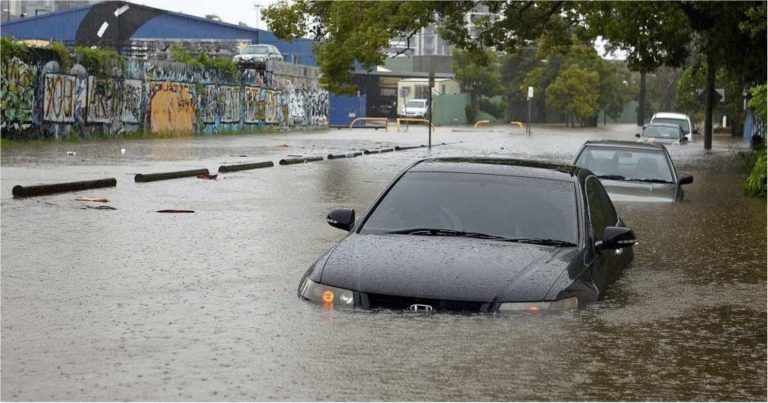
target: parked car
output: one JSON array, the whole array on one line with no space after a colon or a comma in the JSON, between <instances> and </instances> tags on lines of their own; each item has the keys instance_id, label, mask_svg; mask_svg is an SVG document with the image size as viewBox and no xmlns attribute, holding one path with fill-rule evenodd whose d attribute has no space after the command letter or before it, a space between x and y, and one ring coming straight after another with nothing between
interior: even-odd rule
<instances>
[{"instance_id":1,"label":"parked car","mask_svg":"<svg viewBox=\"0 0 768 403\"><path fill-rule=\"evenodd\" d=\"M400 114L402 117L413 118L426 118L428 111L428 101L425 99L413 99L406 102L403 109Z\"/></svg>"},{"instance_id":2,"label":"parked car","mask_svg":"<svg viewBox=\"0 0 768 403\"><path fill-rule=\"evenodd\" d=\"M330 225L350 232L345 238L318 259L302 277L298 289L298 296L327 306L420 311L457 311L486 312L560 310L575 309L600 298L607 287L633 259L634 232L624 225L600 181L589 171L575 166L507 159L463 158L440 158L419 161L405 169L373 203L361 219L356 221L354 209L333 209L326 218Z\"/></svg>"},{"instance_id":3,"label":"parked car","mask_svg":"<svg viewBox=\"0 0 768 403\"><path fill-rule=\"evenodd\" d=\"M675 124L659 123L652 123L644 127L642 133L637 133L636 137L640 138L644 141L649 143L666 144L682 144L688 141L681 126Z\"/></svg>"},{"instance_id":4,"label":"parked car","mask_svg":"<svg viewBox=\"0 0 768 403\"><path fill-rule=\"evenodd\" d=\"M693 125L690 118L685 114L669 112L658 112L653 115L650 123L664 123L673 124L681 126L685 135L689 141L692 140L692 135L694 132L698 133L698 129Z\"/></svg>"},{"instance_id":5,"label":"parked car","mask_svg":"<svg viewBox=\"0 0 768 403\"><path fill-rule=\"evenodd\" d=\"M255 45L248 45L238 54L233 57L233 62L244 64L264 64L268 60L283 61L283 57L278 49L274 45L259 44Z\"/></svg>"},{"instance_id":6,"label":"parked car","mask_svg":"<svg viewBox=\"0 0 768 403\"><path fill-rule=\"evenodd\" d=\"M574 161L574 165L591 171L598 176L614 201L678 201L683 200L684 194L682 186L693 182L693 177L689 174L684 173L678 174L667 150L663 145L623 141L602 140L598 141L588 141L583 145Z\"/></svg>"}]
</instances>

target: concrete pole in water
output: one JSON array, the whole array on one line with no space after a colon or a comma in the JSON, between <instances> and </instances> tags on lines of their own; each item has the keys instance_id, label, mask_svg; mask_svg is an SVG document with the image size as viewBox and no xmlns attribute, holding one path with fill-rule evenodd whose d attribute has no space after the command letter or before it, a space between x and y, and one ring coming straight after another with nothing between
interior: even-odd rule
<instances>
[{"instance_id":1,"label":"concrete pole in water","mask_svg":"<svg viewBox=\"0 0 768 403\"><path fill-rule=\"evenodd\" d=\"M531 85L528 88L527 100L528 98L528 116L526 128L526 133L529 137L531 133L532 106L532 100L534 93L534 89Z\"/></svg>"}]
</instances>

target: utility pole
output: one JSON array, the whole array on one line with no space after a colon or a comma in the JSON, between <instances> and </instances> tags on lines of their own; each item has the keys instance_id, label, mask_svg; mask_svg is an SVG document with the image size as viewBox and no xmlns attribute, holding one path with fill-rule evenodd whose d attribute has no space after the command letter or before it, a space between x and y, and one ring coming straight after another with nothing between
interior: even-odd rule
<instances>
[{"instance_id":1,"label":"utility pole","mask_svg":"<svg viewBox=\"0 0 768 403\"><path fill-rule=\"evenodd\" d=\"M526 127L526 133L529 137L531 133L532 106L532 101L534 94L534 89L531 85L528 88L527 98L528 102L528 115Z\"/></svg>"},{"instance_id":2,"label":"utility pole","mask_svg":"<svg viewBox=\"0 0 768 403\"><path fill-rule=\"evenodd\" d=\"M430 62L430 69L428 85L428 90L429 90L427 110L428 118L428 148L431 149L432 122L432 89L435 83L434 71L431 67L431 59Z\"/></svg>"},{"instance_id":3,"label":"utility pole","mask_svg":"<svg viewBox=\"0 0 768 403\"><path fill-rule=\"evenodd\" d=\"M256 23L255 27L258 31L259 28L260 16L260 10L263 6L258 3L259 2L254 2L254 7L256 11Z\"/></svg>"}]
</instances>

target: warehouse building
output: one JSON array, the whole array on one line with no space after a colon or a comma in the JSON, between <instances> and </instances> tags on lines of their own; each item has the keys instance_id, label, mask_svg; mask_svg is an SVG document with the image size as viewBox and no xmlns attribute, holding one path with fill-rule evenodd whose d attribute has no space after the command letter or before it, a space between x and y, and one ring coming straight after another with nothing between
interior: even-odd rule
<instances>
[{"instance_id":1,"label":"warehouse building","mask_svg":"<svg viewBox=\"0 0 768 403\"><path fill-rule=\"evenodd\" d=\"M235 54L246 44L262 43L275 45L281 52L287 62L316 65L312 49L313 41L308 39L289 41L280 40L268 31L222 22L122 1L107 1L2 23L2 35L21 40L54 40L70 45L93 46L111 46L130 56L139 57L166 58L171 46L177 44L192 50L204 50L212 55L229 56Z\"/></svg>"}]
</instances>

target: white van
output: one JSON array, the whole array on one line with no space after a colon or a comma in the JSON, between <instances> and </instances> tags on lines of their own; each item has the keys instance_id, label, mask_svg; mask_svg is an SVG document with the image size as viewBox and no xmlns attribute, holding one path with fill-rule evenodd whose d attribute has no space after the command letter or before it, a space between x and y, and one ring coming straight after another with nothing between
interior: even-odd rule
<instances>
[{"instance_id":1,"label":"white van","mask_svg":"<svg viewBox=\"0 0 768 403\"><path fill-rule=\"evenodd\" d=\"M692 140L692 134L697 130L687 115L678 113L668 112L659 112L654 114L652 118L650 123L663 123L679 125L682 128L686 138L690 141Z\"/></svg>"},{"instance_id":2,"label":"white van","mask_svg":"<svg viewBox=\"0 0 768 403\"><path fill-rule=\"evenodd\" d=\"M399 112L402 117L413 118L426 118L428 109L428 101L425 99L413 99L406 102L404 109Z\"/></svg>"}]
</instances>

